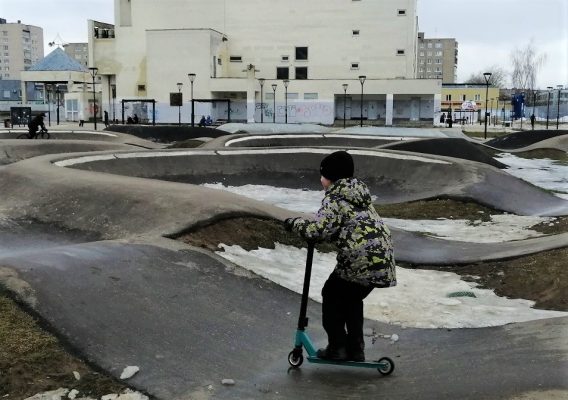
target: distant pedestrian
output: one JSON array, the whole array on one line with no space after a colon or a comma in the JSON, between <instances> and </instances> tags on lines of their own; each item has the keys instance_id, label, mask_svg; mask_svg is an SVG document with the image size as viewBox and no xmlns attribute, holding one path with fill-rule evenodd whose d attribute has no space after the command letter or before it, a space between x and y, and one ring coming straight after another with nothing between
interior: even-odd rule
<instances>
[{"instance_id":1,"label":"distant pedestrian","mask_svg":"<svg viewBox=\"0 0 568 400\"><path fill-rule=\"evenodd\" d=\"M80 127L84 126L84 114L83 110L80 110L78 115L79 121L79 125Z\"/></svg>"},{"instance_id":2,"label":"distant pedestrian","mask_svg":"<svg viewBox=\"0 0 568 400\"><path fill-rule=\"evenodd\" d=\"M443 113L442 114L440 117L440 123L443 124L445 123L446 115L447 114Z\"/></svg>"},{"instance_id":3,"label":"distant pedestrian","mask_svg":"<svg viewBox=\"0 0 568 400\"><path fill-rule=\"evenodd\" d=\"M208 115L205 121L206 126L208 126L212 125L213 122L210 116Z\"/></svg>"},{"instance_id":4,"label":"distant pedestrian","mask_svg":"<svg viewBox=\"0 0 568 400\"><path fill-rule=\"evenodd\" d=\"M530 118L532 130L534 130L536 117L535 116L533 113Z\"/></svg>"},{"instance_id":5,"label":"distant pedestrian","mask_svg":"<svg viewBox=\"0 0 568 400\"><path fill-rule=\"evenodd\" d=\"M202 116L199 122L198 126L200 127L204 127L206 124L206 120L205 116Z\"/></svg>"},{"instance_id":6,"label":"distant pedestrian","mask_svg":"<svg viewBox=\"0 0 568 400\"><path fill-rule=\"evenodd\" d=\"M453 121L451 113L449 113L446 120L448 124L448 127L451 128L452 128L453 124Z\"/></svg>"},{"instance_id":7,"label":"distant pedestrian","mask_svg":"<svg viewBox=\"0 0 568 400\"><path fill-rule=\"evenodd\" d=\"M139 123L139 119L137 115L138 114L134 114L133 118L133 122L134 124L138 124Z\"/></svg>"},{"instance_id":8,"label":"distant pedestrian","mask_svg":"<svg viewBox=\"0 0 568 400\"><path fill-rule=\"evenodd\" d=\"M109 118L108 111L105 110L104 113L104 121L105 127L108 127L109 125Z\"/></svg>"}]
</instances>

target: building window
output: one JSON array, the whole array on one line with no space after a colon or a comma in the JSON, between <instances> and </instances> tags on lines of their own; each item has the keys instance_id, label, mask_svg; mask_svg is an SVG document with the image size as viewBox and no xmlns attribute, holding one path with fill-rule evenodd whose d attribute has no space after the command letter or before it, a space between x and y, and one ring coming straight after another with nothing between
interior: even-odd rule
<instances>
[{"instance_id":1,"label":"building window","mask_svg":"<svg viewBox=\"0 0 568 400\"><path fill-rule=\"evenodd\" d=\"M287 67L277 67L277 74L276 78L279 79L289 79L289 68Z\"/></svg>"},{"instance_id":2,"label":"building window","mask_svg":"<svg viewBox=\"0 0 568 400\"><path fill-rule=\"evenodd\" d=\"M10 98L10 90L4 90L4 98Z\"/></svg>"},{"instance_id":3,"label":"building window","mask_svg":"<svg viewBox=\"0 0 568 400\"><path fill-rule=\"evenodd\" d=\"M289 56L287 55L282 55L281 57L281 61L284 62L288 62L289 60Z\"/></svg>"},{"instance_id":4,"label":"building window","mask_svg":"<svg viewBox=\"0 0 568 400\"><path fill-rule=\"evenodd\" d=\"M441 71L440 67L436 67L435 70L437 72L441 72Z\"/></svg>"},{"instance_id":5,"label":"building window","mask_svg":"<svg viewBox=\"0 0 568 400\"><path fill-rule=\"evenodd\" d=\"M308 60L308 47L296 47L295 52L295 59L298 60Z\"/></svg>"},{"instance_id":6,"label":"building window","mask_svg":"<svg viewBox=\"0 0 568 400\"><path fill-rule=\"evenodd\" d=\"M419 62L419 64L425 64L425 60L424 59L420 59Z\"/></svg>"},{"instance_id":7,"label":"building window","mask_svg":"<svg viewBox=\"0 0 568 400\"><path fill-rule=\"evenodd\" d=\"M430 41L428 44L428 48L430 49L434 46L433 45Z\"/></svg>"},{"instance_id":8,"label":"building window","mask_svg":"<svg viewBox=\"0 0 568 400\"><path fill-rule=\"evenodd\" d=\"M441 51L436 51L435 54L437 56L442 56L443 54L443 52Z\"/></svg>"},{"instance_id":9,"label":"building window","mask_svg":"<svg viewBox=\"0 0 568 400\"><path fill-rule=\"evenodd\" d=\"M425 52L424 51L420 51L420 56L423 57L425 56Z\"/></svg>"},{"instance_id":10,"label":"building window","mask_svg":"<svg viewBox=\"0 0 568 400\"><path fill-rule=\"evenodd\" d=\"M475 101L480 101L481 97L480 99L480 94L475 94Z\"/></svg>"},{"instance_id":11,"label":"building window","mask_svg":"<svg viewBox=\"0 0 568 400\"><path fill-rule=\"evenodd\" d=\"M406 14L406 10L404 9L398 9L397 14L399 16L405 16Z\"/></svg>"},{"instance_id":12,"label":"building window","mask_svg":"<svg viewBox=\"0 0 568 400\"><path fill-rule=\"evenodd\" d=\"M304 99L307 100L317 100L318 98L318 93L304 93Z\"/></svg>"},{"instance_id":13,"label":"building window","mask_svg":"<svg viewBox=\"0 0 568 400\"><path fill-rule=\"evenodd\" d=\"M420 43L420 48L424 48L424 43Z\"/></svg>"},{"instance_id":14,"label":"building window","mask_svg":"<svg viewBox=\"0 0 568 400\"><path fill-rule=\"evenodd\" d=\"M405 54L405 50L403 49L397 49L397 53L395 54L399 55L403 55Z\"/></svg>"},{"instance_id":15,"label":"building window","mask_svg":"<svg viewBox=\"0 0 568 400\"><path fill-rule=\"evenodd\" d=\"M427 64L432 64L432 59L427 59Z\"/></svg>"},{"instance_id":16,"label":"building window","mask_svg":"<svg viewBox=\"0 0 568 400\"><path fill-rule=\"evenodd\" d=\"M352 63L351 64L351 70L358 70L359 68L359 64L358 62L354 62Z\"/></svg>"},{"instance_id":17,"label":"building window","mask_svg":"<svg viewBox=\"0 0 568 400\"><path fill-rule=\"evenodd\" d=\"M242 62L242 56L230 56L230 62Z\"/></svg>"},{"instance_id":18,"label":"building window","mask_svg":"<svg viewBox=\"0 0 568 400\"><path fill-rule=\"evenodd\" d=\"M435 48L442 48L442 43L435 43Z\"/></svg>"},{"instance_id":19,"label":"building window","mask_svg":"<svg viewBox=\"0 0 568 400\"><path fill-rule=\"evenodd\" d=\"M451 94L447 94L449 95L446 95L446 101L451 101L452 99L452 98Z\"/></svg>"},{"instance_id":20,"label":"building window","mask_svg":"<svg viewBox=\"0 0 568 400\"><path fill-rule=\"evenodd\" d=\"M424 68L422 67L420 67L419 70L419 72L424 72Z\"/></svg>"},{"instance_id":21,"label":"building window","mask_svg":"<svg viewBox=\"0 0 568 400\"><path fill-rule=\"evenodd\" d=\"M295 70L295 79L308 79L308 68L306 67L296 67Z\"/></svg>"},{"instance_id":22,"label":"building window","mask_svg":"<svg viewBox=\"0 0 568 400\"><path fill-rule=\"evenodd\" d=\"M140 92L144 91L146 90L146 86L142 84L141 85L137 85L139 93Z\"/></svg>"},{"instance_id":23,"label":"building window","mask_svg":"<svg viewBox=\"0 0 568 400\"><path fill-rule=\"evenodd\" d=\"M435 62L437 64L441 64L441 59L436 59Z\"/></svg>"},{"instance_id":24,"label":"building window","mask_svg":"<svg viewBox=\"0 0 568 400\"><path fill-rule=\"evenodd\" d=\"M428 57L431 57L432 56L432 52L430 51L428 51L427 54Z\"/></svg>"},{"instance_id":25,"label":"building window","mask_svg":"<svg viewBox=\"0 0 568 400\"><path fill-rule=\"evenodd\" d=\"M360 31L358 30L352 30L352 35L354 36L358 36L360 35Z\"/></svg>"},{"instance_id":26,"label":"building window","mask_svg":"<svg viewBox=\"0 0 568 400\"><path fill-rule=\"evenodd\" d=\"M432 70L429 66L427 69L427 72L431 72Z\"/></svg>"}]
</instances>

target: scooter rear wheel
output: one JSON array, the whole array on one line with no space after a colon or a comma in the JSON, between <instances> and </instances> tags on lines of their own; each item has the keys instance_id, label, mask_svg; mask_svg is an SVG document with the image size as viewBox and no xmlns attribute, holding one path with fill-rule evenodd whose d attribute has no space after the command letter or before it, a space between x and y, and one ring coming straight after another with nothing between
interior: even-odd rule
<instances>
[{"instance_id":1,"label":"scooter rear wheel","mask_svg":"<svg viewBox=\"0 0 568 400\"><path fill-rule=\"evenodd\" d=\"M380 359L377 362L381 364L378 369L378 370L381 374L386 376L387 375L391 374L394 370L395 366L393 361L389 358L388 357L384 357Z\"/></svg>"},{"instance_id":2,"label":"scooter rear wheel","mask_svg":"<svg viewBox=\"0 0 568 400\"><path fill-rule=\"evenodd\" d=\"M302 365L304 359L302 354L297 355L295 351L294 350L290 352L288 356L288 361L291 366L295 368L298 367Z\"/></svg>"}]
</instances>

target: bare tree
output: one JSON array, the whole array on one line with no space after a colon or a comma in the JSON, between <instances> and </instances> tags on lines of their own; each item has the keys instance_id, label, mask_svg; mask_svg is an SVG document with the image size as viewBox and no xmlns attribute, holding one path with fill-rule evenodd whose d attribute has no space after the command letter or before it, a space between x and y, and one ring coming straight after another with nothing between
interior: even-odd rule
<instances>
[{"instance_id":1,"label":"bare tree","mask_svg":"<svg viewBox=\"0 0 568 400\"><path fill-rule=\"evenodd\" d=\"M505 87L508 73L501 67L494 65L489 67L482 71L476 73L472 73L465 83L476 84L481 84L485 85L486 81L484 75L482 75L486 72L490 72L492 74L489 80L489 84L496 87L501 88Z\"/></svg>"},{"instance_id":2,"label":"bare tree","mask_svg":"<svg viewBox=\"0 0 568 400\"><path fill-rule=\"evenodd\" d=\"M512 51L511 55L513 70L511 75L512 79L513 87L527 92L534 91L536 84L536 78L539 71L546 61L546 54L538 54L532 39L525 47L516 49Z\"/></svg>"}]
</instances>

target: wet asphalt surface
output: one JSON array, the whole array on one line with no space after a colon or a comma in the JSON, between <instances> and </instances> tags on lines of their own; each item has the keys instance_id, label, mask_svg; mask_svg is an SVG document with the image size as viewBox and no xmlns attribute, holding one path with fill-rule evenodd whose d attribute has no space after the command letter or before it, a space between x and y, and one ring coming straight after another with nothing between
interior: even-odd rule
<instances>
[{"instance_id":1,"label":"wet asphalt surface","mask_svg":"<svg viewBox=\"0 0 568 400\"><path fill-rule=\"evenodd\" d=\"M544 320L492 328L452 330L441 329L431 330L407 329L366 320L365 326L386 334L398 333L400 340L394 344L381 338L373 345L368 336L367 359L390 356L396 364L395 373L385 378L376 371L305 363L300 369L289 370L287 355L291 349L300 301L299 295L240 269L231 267L204 253L190 250L175 251L152 245L97 241L97 236L84 232L68 231L27 221L3 221L0 227L0 266L12 268L33 288L38 313L83 356L116 376L128 365L138 365L141 371L127 382L162 399L193 398L246 399L382 398L397 399L505 399L524 391L567 388L568 352L567 318ZM324 345L325 336L321 326L320 305L311 302L309 308L309 332L316 343ZM222 386L221 379L235 379L235 386Z\"/></svg>"}]
</instances>

